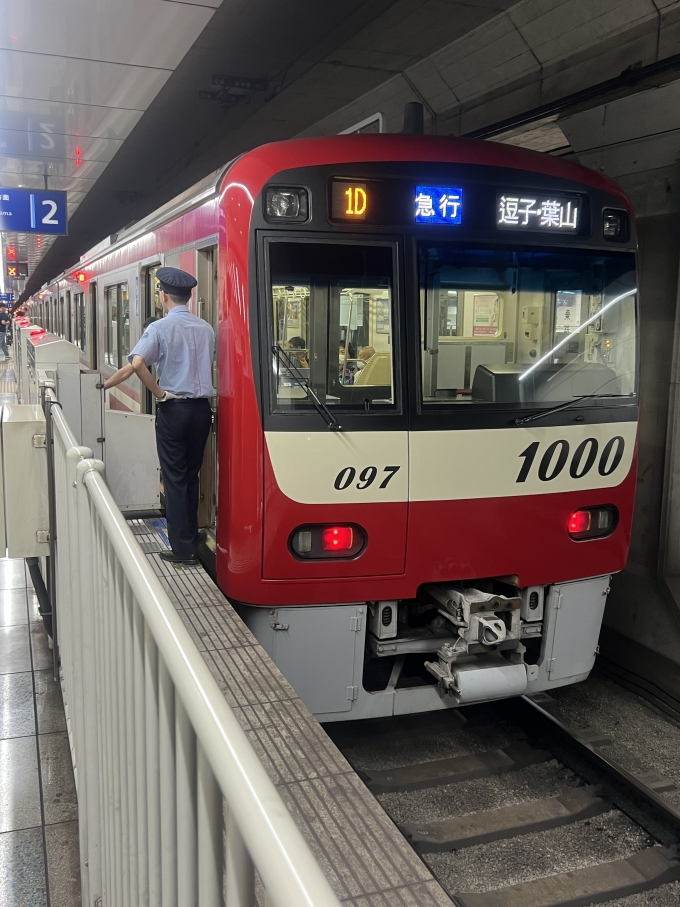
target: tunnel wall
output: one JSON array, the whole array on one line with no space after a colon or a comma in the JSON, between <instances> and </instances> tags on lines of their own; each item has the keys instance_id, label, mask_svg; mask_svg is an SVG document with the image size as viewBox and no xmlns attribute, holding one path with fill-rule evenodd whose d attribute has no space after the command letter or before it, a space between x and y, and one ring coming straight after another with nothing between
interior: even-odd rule
<instances>
[{"instance_id":1,"label":"tunnel wall","mask_svg":"<svg viewBox=\"0 0 680 907\"><path fill-rule=\"evenodd\" d=\"M638 219L640 298L640 388L639 471L630 558L626 570L614 578L604 618L605 626L680 664L680 611L665 577L665 556L669 512L668 487L669 407L672 399L680 250L680 213L675 212Z\"/></svg>"}]
</instances>

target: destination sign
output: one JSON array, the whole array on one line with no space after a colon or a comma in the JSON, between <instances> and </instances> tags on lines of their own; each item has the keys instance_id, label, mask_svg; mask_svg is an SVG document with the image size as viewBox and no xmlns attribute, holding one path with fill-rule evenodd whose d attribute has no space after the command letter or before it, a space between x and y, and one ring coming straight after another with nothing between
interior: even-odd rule
<instances>
[{"instance_id":1,"label":"destination sign","mask_svg":"<svg viewBox=\"0 0 680 907\"><path fill-rule=\"evenodd\" d=\"M395 176L380 171L376 165L357 172L330 175L326 183L326 215L330 223L362 229L373 226L409 228L416 234L429 234L432 229L461 238L489 237L517 233L545 237L547 241L574 241L591 237L591 202L590 191L549 184L536 187L520 185L514 187L505 173L502 183L482 180L481 167L474 170L475 179L465 179L465 168L423 165L421 174L413 164L402 164ZM316 205L310 205L310 218L314 207L314 223L318 223L318 190L311 188ZM596 209L606 205L596 192ZM412 176L405 175L410 169Z\"/></svg>"},{"instance_id":2,"label":"destination sign","mask_svg":"<svg viewBox=\"0 0 680 907\"><path fill-rule=\"evenodd\" d=\"M523 195L508 192L500 195L497 200L497 226L501 229L513 229L535 231L577 233L579 227L580 199L574 197Z\"/></svg>"}]
</instances>

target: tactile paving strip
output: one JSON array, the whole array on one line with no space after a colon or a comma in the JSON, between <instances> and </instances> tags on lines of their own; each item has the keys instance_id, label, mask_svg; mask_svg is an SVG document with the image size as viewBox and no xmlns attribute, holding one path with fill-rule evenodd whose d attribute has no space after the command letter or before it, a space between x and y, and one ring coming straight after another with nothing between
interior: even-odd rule
<instances>
[{"instance_id":1,"label":"tactile paving strip","mask_svg":"<svg viewBox=\"0 0 680 907\"><path fill-rule=\"evenodd\" d=\"M0 362L0 397L5 397L17 394L17 386L15 366L12 358ZM16 396L13 400L2 400L2 402L16 402Z\"/></svg>"},{"instance_id":2,"label":"tactile paving strip","mask_svg":"<svg viewBox=\"0 0 680 907\"><path fill-rule=\"evenodd\" d=\"M327 735L217 587L201 567L175 567L161 560L155 552L165 548L165 525L163 520L130 520L131 528L244 730L341 902L349 907L450 907L453 903Z\"/></svg>"}]
</instances>

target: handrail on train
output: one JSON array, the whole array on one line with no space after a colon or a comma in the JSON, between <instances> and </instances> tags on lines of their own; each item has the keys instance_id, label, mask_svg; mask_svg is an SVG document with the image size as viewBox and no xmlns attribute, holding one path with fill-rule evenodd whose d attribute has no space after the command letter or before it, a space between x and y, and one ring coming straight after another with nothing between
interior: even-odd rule
<instances>
[{"instance_id":1,"label":"handrail on train","mask_svg":"<svg viewBox=\"0 0 680 907\"><path fill-rule=\"evenodd\" d=\"M272 907L340 907L335 895L173 605L113 499L103 476L103 464L77 443L50 388L45 396L54 483L57 582L56 586L62 678L78 792L84 905L120 906L146 904L167 907L254 907L256 870Z\"/></svg>"}]
</instances>

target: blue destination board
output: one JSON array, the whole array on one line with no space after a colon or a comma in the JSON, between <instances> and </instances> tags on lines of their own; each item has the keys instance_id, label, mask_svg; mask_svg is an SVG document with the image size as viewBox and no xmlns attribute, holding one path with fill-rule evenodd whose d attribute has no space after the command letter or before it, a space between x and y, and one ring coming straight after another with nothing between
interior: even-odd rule
<instances>
[{"instance_id":1,"label":"blue destination board","mask_svg":"<svg viewBox=\"0 0 680 907\"><path fill-rule=\"evenodd\" d=\"M415 222L422 224L439 224L460 225L462 221L463 199L463 188L427 186L415 186Z\"/></svg>"},{"instance_id":2,"label":"blue destination board","mask_svg":"<svg viewBox=\"0 0 680 907\"><path fill-rule=\"evenodd\" d=\"M67 235L67 193L62 191L18 189L0 189L0 232L18 232Z\"/></svg>"}]
</instances>

